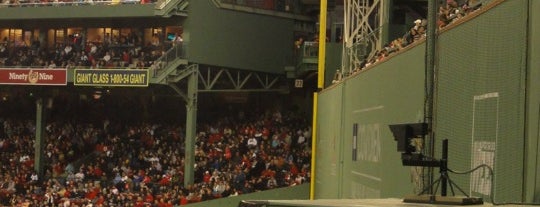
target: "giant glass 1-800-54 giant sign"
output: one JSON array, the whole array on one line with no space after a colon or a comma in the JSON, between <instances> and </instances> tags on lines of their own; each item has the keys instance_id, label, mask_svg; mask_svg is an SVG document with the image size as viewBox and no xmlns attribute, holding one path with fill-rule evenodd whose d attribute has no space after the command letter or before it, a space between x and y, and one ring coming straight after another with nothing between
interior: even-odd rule
<instances>
[{"instance_id":1,"label":"giant glass 1-800-54 giant sign","mask_svg":"<svg viewBox=\"0 0 540 207\"><path fill-rule=\"evenodd\" d=\"M76 69L74 73L74 80L73 78L74 85L85 86L115 86L138 87L144 87L148 86L149 82L148 70L121 69Z\"/></svg>"}]
</instances>

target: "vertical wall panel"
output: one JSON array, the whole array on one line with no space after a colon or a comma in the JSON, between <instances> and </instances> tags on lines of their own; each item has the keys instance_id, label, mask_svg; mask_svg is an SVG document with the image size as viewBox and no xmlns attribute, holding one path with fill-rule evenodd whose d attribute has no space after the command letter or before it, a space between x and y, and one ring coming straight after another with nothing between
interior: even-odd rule
<instances>
[{"instance_id":1,"label":"vertical wall panel","mask_svg":"<svg viewBox=\"0 0 540 207\"><path fill-rule=\"evenodd\" d=\"M527 1L505 1L487 12L455 28L443 33L439 37L439 60L438 93L436 109L437 115L437 148L443 139L449 139L449 168L456 170L467 170L485 163L494 168L496 176L492 177L487 169L481 169L469 175L451 175L454 180L471 195L487 198L494 196L496 201L520 201L522 196L523 174L524 120L524 108L525 102L524 87L527 26L526 15ZM495 191L491 193L491 185L495 187Z\"/></svg>"},{"instance_id":2,"label":"vertical wall panel","mask_svg":"<svg viewBox=\"0 0 540 207\"><path fill-rule=\"evenodd\" d=\"M281 18L273 16L257 14L218 8L213 4L211 0L196 0L190 1L189 8L189 16L186 20L184 27L185 42L188 48L188 59L192 62L264 72L277 73L283 73L285 65L290 64L287 61L292 58L294 38L293 40L294 23L292 19Z\"/></svg>"},{"instance_id":3,"label":"vertical wall panel","mask_svg":"<svg viewBox=\"0 0 540 207\"><path fill-rule=\"evenodd\" d=\"M390 59L374 68L363 72L356 77L344 82L344 99L343 146L344 177L348 177L342 188L344 192L343 198L365 198L398 197L413 193L415 184L411 179L411 167L402 166L399 152L397 152L397 144L389 128L390 124L417 123L423 121L424 86L423 80L424 70L423 54L425 50L423 44L405 53ZM357 153L357 161L352 161L352 124L358 124Z\"/></svg>"},{"instance_id":4,"label":"vertical wall panel","mask_svg":"<svg viewBox=\"0 0 540 207\"><path fill-rule=\"evenodd\" d=\"M316 173L316 188L315 195L317 199L326 198L339 198L339 187L341 184L341 165L340 163L342 135L341 137L342 103L342 86L338 85L333 88L324 92L319 94L318 114L317 133L318 143L317 141Z\"/></svg>"},{"instance_id":5,"label":"vertical wall panel","mask_svg":"<svg viewBox=\"0 0 540 207\"><path fill-rule=\"evenodd\" d=\"M537 160L540 159L540 155L538 152L539 147L540 107L540 12L540 1L530 0L529 15L529 42L528 71L527 100L528 102L526 116L527 114L527 141L525 144L525 150L527 150L526 158L526 179L524 183L526 186L526 201L540 203L540 180L536 178L539 171L540 173L540 165L538 165Z\"/></svg>"}]
</instances>

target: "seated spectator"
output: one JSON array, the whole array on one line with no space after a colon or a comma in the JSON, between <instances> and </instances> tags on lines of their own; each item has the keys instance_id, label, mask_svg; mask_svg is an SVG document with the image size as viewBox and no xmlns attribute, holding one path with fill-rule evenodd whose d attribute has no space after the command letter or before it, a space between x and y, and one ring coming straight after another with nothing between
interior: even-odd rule
<instances>
[{"instance_id":1,"label":"seated spectator","mask_svg":"<svg viewBox=\"0 0 540 207\"><path fill-rule=\"evenodd\" d=\"M53 69L53 68L57 68L57 66L54 60L51 60L49 63L48 68Z\"/></svg>"},{"instance_id":2,"label":"seated spectator","mask_svg":"<svg viewBox=\"0 0 540 207\"><path fill-rule=\"evenodd\" d=\"M354 68L353 72L356 72L366 68L383 59L392 53L399 51L403 48L413 43L422 39L426 36L427 20L418 19L414 21L414 26L409 29L402 37L392 41L392 42L379 51L370 52L374 55L369 55L364 58L360 64L359 69ZM447 0L444 4L439 7L436 24L437 22L437 29L441 29L465 16L469 13L478 9L482 4L476 0L468 0L460 6L456 0ZM336 77L332 83L336 83Z\"/></svg>"},{"instance_id":3,"label":"seated spectator","mask_svg":"<svg viewBox=\"0 0 540 207\"><path fill-rule=\"evenodd\" d=\"M102 59L106 62L104 63L108 63L111 59L112 58L109 52L106 52Z\"/></svg>"},{"instance_id":4,"label":"seated spectator","mask_svg":"<svg viewBox=\"0 0 540 207\"><path fill-rule=\"evenodd\" d=\"M441 29L448 25L451 22L448 19L446 14L444 13L439 13L438 16L437 24L438 29Z\"/></svg>"},{"instance_id":5,"label":"seated spectator","mask_svg":"<svg viewBox=\"0 0 540 207\"><path fill-rule=\"evenodd\" d=\"M95 127L91 124L73 123L62 124L52 122L46 126L45 152L47 165L44 176L34 178L33 168L25 165L32 157L33 151L24 151L32 148L32 129L36 126L30 122L20 123L9 121L4 123L0 131L0 135L6 134L10 139L0 139L0 152L8 152L0 157L1 163L8 163L0 167L0 186L8 190L9 182L2 182L8 177L13 180L15 191L9 196L22 197L32 190L39 198L34 199L42 206L53 203L71 205L95 205L104 204L108 206L135 205L150 194L159 205L176 205L188 202L197 202L292 185L285 182L287 174L301 174L305 177L309 175L303 171L309 168L310 151L306 147L310 141L311 133L305 118L277 111L269 111L265 113L243 112L245 118L214 118L218 123L209 123L198 129L195 147L196 173L196 183L188 188L183 186L183 175L185 154L183 150L184 140L180 127L174 125L144 124L135 124L127 126L103 121L103 127ZM279 147L292 142L288 136L302 136L305 144L295 144L289 147ZM258 141L252 149L248 149L244 134ZM83 161L75 167L73 162L88 154L96 156ZM9 177L9 171L22 172L15 180ZM14 142L23 147L15 148L14 153L8 150ZM27 186L19 191L17 187L22 182ZM302 166L302 173L298 170L295 166ZM278 147L272 147L274 139ZM15 206L25 201L21 200L16 202Z\"/></svg>"}]
</instances>

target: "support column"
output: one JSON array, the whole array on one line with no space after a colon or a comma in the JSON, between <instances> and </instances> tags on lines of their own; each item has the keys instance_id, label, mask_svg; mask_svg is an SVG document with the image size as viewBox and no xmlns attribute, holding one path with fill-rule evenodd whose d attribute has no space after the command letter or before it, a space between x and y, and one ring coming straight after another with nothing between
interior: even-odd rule
<instances>
[{"instance_id":1,"label":"support column","mask_svg":"<svg viewBox=\"0 0 540 207\"><path fill-rule=\"evenodd\" d=\"M318 54L318 88L321 89L324 87L325 64L326 52L326 40L327 18L327 1L325 0L321 0L320 3L319 29Z\"/></svg>"},{"instance_id":2,"label":"support column","mask_svg":"<svg viewBox=\"0 0 540 207\"><path fill-rule=\"evenodd\" d=\"M44 110L45 110L43 103L43 98L39 98L36 102L36 121L35 144L34 167L34 168L38 175L40 179L43 177L44 173L44 161L43 163L44 156L43 152L44 146L44 126L43 126L45 122Z\"/></svg>"},{"instance_id":3,"label":"support column","mask_svg":"<svg viewBox=\"0 0 540 207\"><path fill-rule=\"evenodd\" d=\"M196 130L197 108L198 79L198 69L193 71L193 72L188 78L187 96L186 109L187 114L186 117L186 126L185 149L185 156L184 179L184 186L186 187L194 183L194 168L195 160L194 156L196 137Z\"/></svg>"},{"instance_id":4,"label":"support column","mask_svg":"<svg viewBox=\"0 0 540 207\"><path fill-rule=\"evenodd\" d=\"M327 9L327 0L321 0L320 3L319 41L318 68L318 74L317 91L323 90L324 86L325 66L325 62L326 52L325 50L326 46L326 31ZM315 132L318 130L316 127L318 107L317 103L318 101L318 93L315 91L313 99L313 108L312 133L312 142L311 157L312 163L311 169L310 194L310 200L315 199L315 191L316 193L315 184L315 169L316 171L315 164L316 164L315 160L317 155L316 152L317 133Z\"/></svg>"},{"instance_id":5,"label":"support column","mask_svg":"<svg viewBox=\"0 0 540 207\"><path fill-rule=\"evenodd\" d=\"M393 2L391 1L381 1L379 11L380 12L379 17L380 32L380 40L378 43L380 47L377 48L382 48L385 44L391 42L390 35L391 28L390 19L391 19Z\"/></svg>"},{"instance_id":6,"label":"support column","mask_svg":"<svg viewBox=\"0 0 540 207\"><path fill-rule=\"evenodd\" d=\"M428 1L428 18L426 44L425 88L425 100L426 98L424 109L424 122L428 124L428 139L424 139L428 148L425 154L431 157L435 157L434 151L435 149L435 129L436 125L434 109L435 104L436 82L437 73L436 62L436 51L437 25L436 25L438 10L438 1L432 0L434 1ZM432 168L428 168L428 183L432 183L434 173ZM434 189L430 189L430 193L432 193Z\"/></svg>"}]
</instances>

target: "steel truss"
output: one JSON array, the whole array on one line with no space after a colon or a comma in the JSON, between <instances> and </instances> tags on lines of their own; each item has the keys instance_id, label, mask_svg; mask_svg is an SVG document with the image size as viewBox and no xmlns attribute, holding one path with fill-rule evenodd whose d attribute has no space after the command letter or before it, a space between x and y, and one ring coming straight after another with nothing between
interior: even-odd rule
<instances>
[{"instance_id":1,"label":"steel truss","mask_svg":"<svg viewBox=\"0 0 540 207\"><path fill-rule=\"evenodd\" d=\"M279 92L284 92L288 90L285 84L287 80L285 74L275 74L251 71L223 68L224 67L204 66L197 64L191 64L182 69L178 69L177 75L174 75L168 79L169 85L176 85L191 74L196 73L198 77L198 92Z\"/></svg>"},{"instance_id":2,"label":"steel truss","mask_svg":"<svg viewBox=\"0 0 540 207\"><path fill-rule=\"evenodd\" d=\"M345 0L344 9L344 35L343 39L344 43L343 47L342 70L343 73L347 74L359 69L362 62L367 58L372 56L375 51L381 48L381 31L380 29L383 24L384 10L383 0Z\"/></svg>"}]
</instances>

